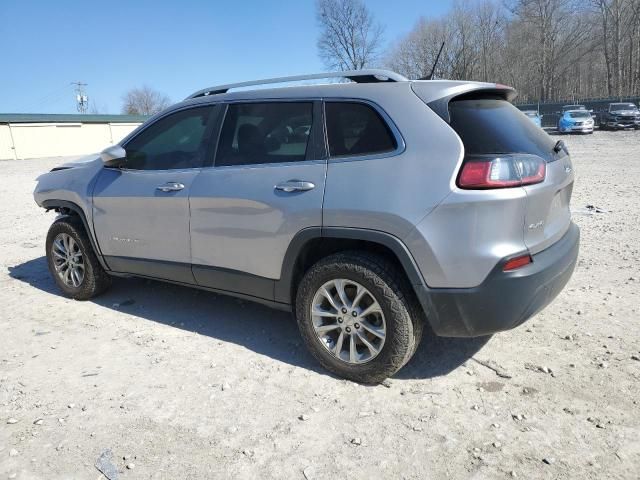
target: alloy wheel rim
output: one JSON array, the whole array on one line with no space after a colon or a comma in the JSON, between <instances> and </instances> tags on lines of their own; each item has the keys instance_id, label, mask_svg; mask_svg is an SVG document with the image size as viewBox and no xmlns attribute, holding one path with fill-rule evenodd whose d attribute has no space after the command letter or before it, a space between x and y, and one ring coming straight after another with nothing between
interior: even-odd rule
<instances>
[{"instance_id":1,"label":"alloy wheel rim","mask_svg":"<svg viewBox=\"0 0 640 480\"><path fill-rule=\"evenodd\" d=\"M85 273L85 269L84 258L79 244L69 234L63 233L59 233L55 238L52 245L51 250L55 271L60 279L69 287L78 288L82 284Z\"/></svg>"},{"instance_id":2,"label":"alloy wheel rim","mask_svg":"<svg viewBox=\"0 0 640 480\"><path fill-rule=\"evenodd\" d=\"M325 283L319 288L313 298L310 312L314 331L321 344L336 358L350 364L359 364L369 362L379 355L384 345L386 337L386 325L384 313L375 297L362 285L354 281L346 279L335 279Z\"/></svg>"}]
</instances>

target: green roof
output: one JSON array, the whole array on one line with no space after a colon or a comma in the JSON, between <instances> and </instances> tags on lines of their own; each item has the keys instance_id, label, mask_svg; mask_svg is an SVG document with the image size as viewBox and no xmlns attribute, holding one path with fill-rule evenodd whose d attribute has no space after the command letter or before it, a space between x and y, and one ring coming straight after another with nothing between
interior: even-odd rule
<instances>
[{"instance_id":1,"label":"green roof","mask_svg":"<svg viewBox=\"0 0 640 480\"><path fill-rule=\"evenodd\" d=\"M117 115L95 114L38 114L16 113L0 113L0 124L13 123L141 123L150 117L142 115Z\"/></svg>"}]
</instances>

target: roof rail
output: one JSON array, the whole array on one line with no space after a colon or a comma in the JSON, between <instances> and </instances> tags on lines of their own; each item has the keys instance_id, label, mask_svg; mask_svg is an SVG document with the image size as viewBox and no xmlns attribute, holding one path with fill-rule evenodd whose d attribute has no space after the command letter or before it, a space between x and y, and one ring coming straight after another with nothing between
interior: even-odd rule
<instances>
[{"instance_id":1,"label":"roof rail","mask_svg":"<svg viewBox=\"0 0 640 480\"><path fill-rule=\"evenodd\" d=\"M307 80L331 78L345 78L357 83L396 82L400 82L407 81L407 78L397 73L391 71L380 69L370 69L366 70L356 70L292 76L250 81L211 87L200 90L186 98L191 99L203 96L226 93L229 89L269 84L291 82Z\"/></svg>"}]
</instances>

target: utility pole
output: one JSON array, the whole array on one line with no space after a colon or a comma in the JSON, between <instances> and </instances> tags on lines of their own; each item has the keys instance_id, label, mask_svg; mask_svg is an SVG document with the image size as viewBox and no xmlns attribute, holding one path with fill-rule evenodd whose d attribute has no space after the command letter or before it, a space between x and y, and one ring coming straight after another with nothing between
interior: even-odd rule
<instances>
[{"instance_id":1,"label":"utility pole","mask_svg":"<svg viewBox=\"0 0 640 480\"><path fill-rule=\"evenodd\" d=\"M77 110L84 115L87 111L88 107L88 97L85 93L84 88L89 84L78 81L79 82L71 82L71 85L75 85L76 87L75 91L76 93Z\"/></svg>"}]
</instances>

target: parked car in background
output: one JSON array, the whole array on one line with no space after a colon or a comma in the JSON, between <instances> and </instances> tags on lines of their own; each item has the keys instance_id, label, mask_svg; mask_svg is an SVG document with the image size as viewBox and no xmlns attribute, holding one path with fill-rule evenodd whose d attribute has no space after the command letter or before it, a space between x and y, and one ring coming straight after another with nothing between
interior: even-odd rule
<instances>
[{"instance_id":1,"label":"parked car in background","mask_svg":"<svg viewBox=\"0 0 640 480\"><path fill-rule=\"evenodd\" d=\"M569 205L575 176L564 142L555 141L510 103L516 92L500 84L462 81L411 81L396 73L377 69L263 80L205 88L155 116L119 143L81 163L63 165L39 177L34 194L37 205L61 214L48 231L46 248L49 270L61 292L72 298L85 301L107 290L113 277L138 275L244 298L294 312L304 344L322 365L339 376L366 383L378 383L404 366L418 348L425 321L436 335L455 337L483 336L516 327L548 305L570 279L578 257L579 229L572 221ZM264 89L262 85L329 77L349 78L353 82ZM281 328L277 321L263 328Z\"/></svg>"},{"instance_id":2,"label":"parked car in background","mask_svg":"<svg viewBox=\"0 0 640 480\"><path fill-rule=\"evenodd\" d=\"M561 133L586 133L591 134L594 130L594 121L590 113L585 110L568 110L563 113L558 122L558 131Z\"/></svg>"},{"instance_id":3,"label":"parked car in background","mask_svg":"<svg viewBox=\"0 0 640 480\"><path fill-rule=\"evenodd\" d=\"M532 110L528 110L523 112L536 126L541 127L541 120L542 116L540 115L538 111Z\"/></svg>"},{"instance_id":4,"label":"parked car in background","mask_svg":"<svg viewBox=\"0 0 640 480\"><path fill-rule=\"evenodd\" d=\"M606 111L602 112L599 119L599 125L601 129L620 129L631 128L640 129L640 111L636 105L632 103L610 103Z\"/></svg>"}]
</instances>

